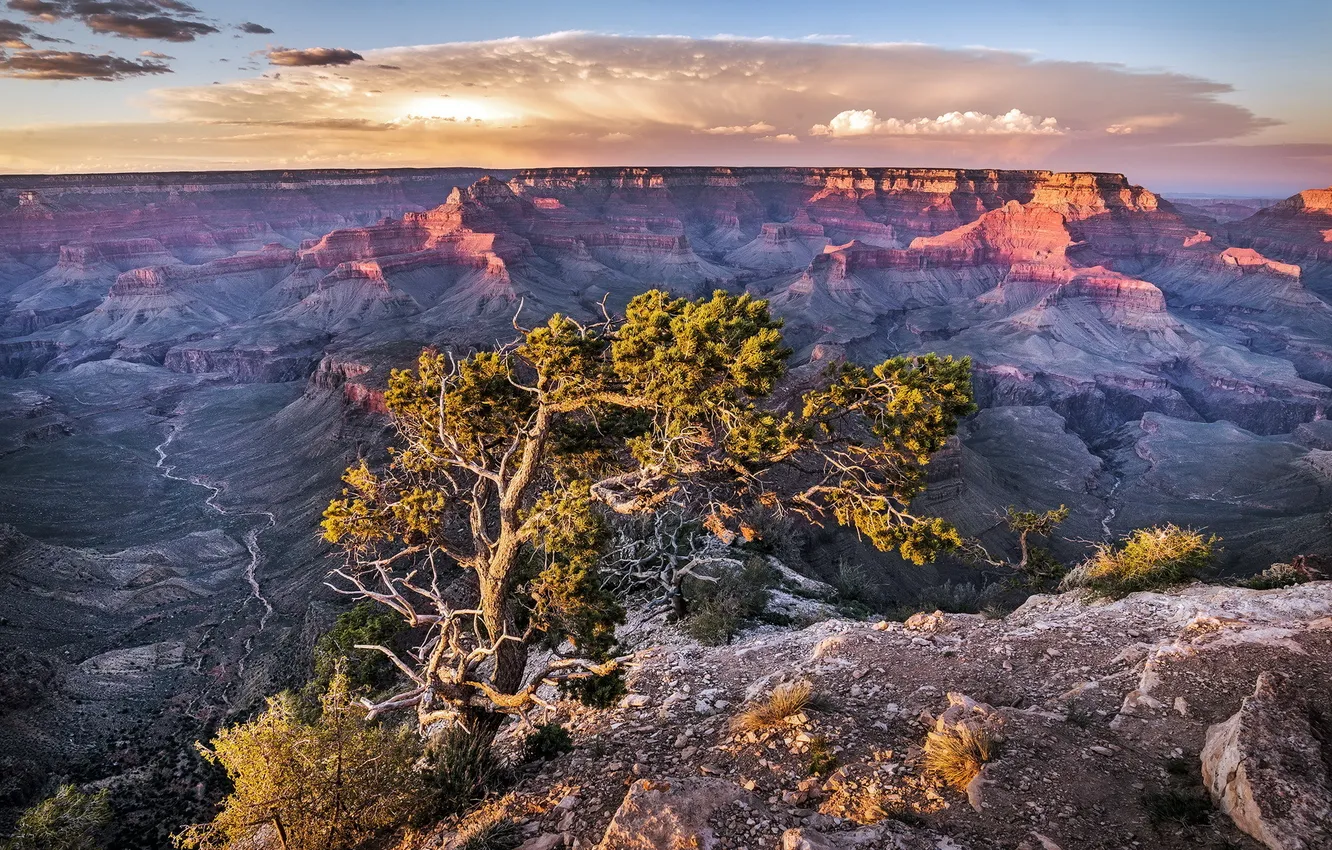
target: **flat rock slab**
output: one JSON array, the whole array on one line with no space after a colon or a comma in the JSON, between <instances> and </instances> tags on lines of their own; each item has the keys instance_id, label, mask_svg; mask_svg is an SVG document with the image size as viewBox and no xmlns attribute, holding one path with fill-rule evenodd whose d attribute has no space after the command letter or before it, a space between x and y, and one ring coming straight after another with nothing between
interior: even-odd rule
<instances>
[{"instance_id":1,"label":"flat rock slab","mask_svg":"<svg viewBox=\"0 0 1332 850\"><path fill-rule=\"evenodd\" d=\"M736 784L725 780L705 778L690 779L638 780L632 784L598 846L598 850L708 850L716 845L716 837L709 825L709 818L721 807L730 805L750 796Z\"/></svg>"}]
</instances>

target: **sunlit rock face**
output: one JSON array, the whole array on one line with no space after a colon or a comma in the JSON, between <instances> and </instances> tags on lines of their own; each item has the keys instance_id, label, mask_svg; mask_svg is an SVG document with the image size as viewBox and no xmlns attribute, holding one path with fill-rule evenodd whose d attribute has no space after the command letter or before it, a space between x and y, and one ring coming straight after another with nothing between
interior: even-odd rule
<instances>
[{"instance_id":1,"label":"sunlit rock face","mask_svg":"<svg viewBox=\"0 0 1332 850\"><path fill-rule=\"evenodd\" d=\"M1295 555L1330 551L1326 517L1332 506L1332 431L1325 427L1332 384L1332 190L1310 191L1260 210L1233 203L1175 205L1119 175L955 169L597 168L485 173L473 170L0 178L0 510L10 551L25 553L0 600L0 649L23 646L34 655L19 678L41 683L68 717L96 733L66 743L40 735L43 708L0 707L0 735L22 743L0 767L0 795L19 800L45 776L40 765L102 763L93 740L133 740L117 763L186 788L163 734L193 741L201 727L284 683L320 617L325 562L315 529L345 464L384 446L386 377L428 345L459 352L495 345L556 311L593 320L653 286L694 298L722 289L768 298L794 351L793 381L844 358L865 362L928 350L971 358L979 414L967 421L931 473L927 504L997 551L1011 543L995 523L1005 506L1073 508L1056 554L1073 561L1091 542L1164 520L1204 527L1226 539L1225 568L1250 573ZM949 562L912 568L830 533L809 556L814 563L864 562L905 601L930 583L976 580L974 569Z\"/></svg>"}]
</instances>

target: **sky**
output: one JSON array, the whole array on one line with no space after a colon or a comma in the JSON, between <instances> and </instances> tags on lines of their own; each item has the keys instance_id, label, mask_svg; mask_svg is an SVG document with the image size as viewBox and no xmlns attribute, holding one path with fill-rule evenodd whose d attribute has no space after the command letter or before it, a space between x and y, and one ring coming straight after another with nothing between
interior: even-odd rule
<instances>
[{"instance_id":1,"label":"sky","mask_svg":"<svg viewBox=\"0 0 1332 850\"><path fill-rule=\"evenodd\" d=\"M1121 172L1157 191L1280 197L1332 181L1332 3L1327 0L1179 0L870 2L555 0L0 0L0 172L29 173L351 167L673 165L778 165L1033 168Z\"/></svg>"}]
</instances>

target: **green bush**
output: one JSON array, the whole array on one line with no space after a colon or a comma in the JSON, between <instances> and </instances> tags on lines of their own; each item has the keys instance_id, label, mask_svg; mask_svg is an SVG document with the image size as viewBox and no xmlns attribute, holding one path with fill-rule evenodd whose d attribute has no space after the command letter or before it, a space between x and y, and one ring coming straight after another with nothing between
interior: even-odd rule
<instances>
[{"instance_id":1,"label":"green bush","mask_svg":"<svg viewBox=\"0 0 1332 850\"><path fill-rule=\"evenodd\" d=\"M775 573L762 557L751 557L738 569L725 571L711 581L690 577L685 584L686 597L689 601L690 616L685 621L684 628L689 635L705 645L719 645L728 643L745 621L759 616L766 607L770 596L770 590L776 581Z\"/></svg>"},{"instance_id":2,"label":"green bush","mask_svg":"<svg viewBox=\"0 0 1332 850\"><path fill-rule=\"evenodd\" d=\"M812 740L809 751L810 757L809 774L813 776L826 776L838 767L838 759L827 739L822 736L817 736Z\"/></svg>"},{"instance_id":3,"label":"green bush","mask_svg":"<svg viewBox=\"0 0 1332 850\"><path fill-rule=\"evenodd\" d=\"M106 789L91 795L81 792L72 785L62 785L54 795L26 810L19 819L14 833L3 846L7 850L99 850L103 846L98 836L111 820L111 812Z\"/></svg>"},{"instance_id":4,"label":"green bush","mask_svg":"<svg viewBox=\"0 0 1332 850\"><path fill-rule=\"evenodd\" d=\"M370 602L362 602L338 615L333 627L317 641L314 652L315 675L310 687L316 694L326 691L336 669L341 665L352 692L379 692L392 686L399 675L393 664L380 652L354 649L358 645L391 645L394 640L406 630L406 625L397 614Z\"/></svg>"},{"instance_id":5,"label":"green bush","mask_svg":"<svg viewBox=\"0 0 1332 850\"><path fill-rule=\"evenodd\" d=\"M434 803L426 808L433 817L440 818L463 813L508 781L508 772L494 751L489 736L480 735L452 726L435 738L427 752L428 764L426 778Z\"/></svg>"},{"instance_id":6,"label":"green bush","mask_svg":"<svg viewBox=\"0 0 1332 850\"><path fill-rule=\"evenodd\" d=\"M547 723L538 727L524 739L522 758L524 762L529 762L552 759L573 750L573 741L567 730L557 723Z\"/></svg>"},{"instance_id":7,"label":"green bush","mask_svg":"<svg viewBox=\"0 0 1332 850\"><path fill-rule=\"evenodd\" d=\"M1135 592L1168 588L1197 579L1207 572L1214 562L1218 538L1204 535L1200 532L1169 524L1165 526L1139 529L1117 545L1098 543L1092 555L1066 578L1065 587L1085 587L1100 595L1119 598Z\"/></svg>"},{"instance_id":8,"label":"green bush","mask_svg":"<svg viewBox=\"0 0 1332 850\"><path fill-rule=\"evenodd\" d=\"M612 707L628 692L622 671L618 669L603 675L594 675L581 678L560 681L558 688L561 694L590 707L602 709Z\"/></svg>"}]
</instances>

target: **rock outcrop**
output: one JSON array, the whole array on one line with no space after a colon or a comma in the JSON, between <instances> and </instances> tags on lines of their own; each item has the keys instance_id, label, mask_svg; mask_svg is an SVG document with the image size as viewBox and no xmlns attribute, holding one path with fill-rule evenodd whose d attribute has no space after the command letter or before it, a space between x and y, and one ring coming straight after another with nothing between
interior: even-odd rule
<instances>
[{"instance_id":1,"label":"rock outcrop","mask_svg":"<svg viewBox=\"0 0 1332 850\"><path fill-rule=\"evenodd\" d=\"M1312 705L1309 696L1294 688L1280 675L1265 672L1259 675L1253 694L1244 698L1238 711L1227 720L1209 728L1201 756L1203 780L1216 803L1243 830L1272 850L1311 850L1332 845L1332 735L1332 723L1324 700ZM1323 698L1332 694L1325 688Z\"/></svg>"}]
</instances>

